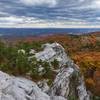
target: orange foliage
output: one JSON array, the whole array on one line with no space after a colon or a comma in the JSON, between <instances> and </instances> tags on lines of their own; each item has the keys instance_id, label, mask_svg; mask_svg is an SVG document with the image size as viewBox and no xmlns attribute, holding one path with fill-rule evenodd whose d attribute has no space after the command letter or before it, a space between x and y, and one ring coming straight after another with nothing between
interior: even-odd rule
<instances>
[{"instance_id":1,"label":"orange foliage","mask_svg":"<svg viewBox=\"0 0 100 100\"><path fill-rule=\"evenodd\" d=\"M86 82L89 86L90 88L90 86L93 87L95 86L95 82L92 80L94 79L88 78L85 80Z\"/></svg>"}]
</instances>

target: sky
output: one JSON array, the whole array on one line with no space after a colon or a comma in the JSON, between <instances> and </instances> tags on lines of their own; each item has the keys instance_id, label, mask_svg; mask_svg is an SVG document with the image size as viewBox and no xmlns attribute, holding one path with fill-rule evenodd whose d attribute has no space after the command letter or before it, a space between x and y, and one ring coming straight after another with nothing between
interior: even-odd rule
<instances>
[{"instance_id":1,"label":"sky","mask_svg":"<svg viewBox=\"0 0 100 100\"><path fill-rule=\"evenodd\" d=\"M0 0L0 27L6 27L11 28L9 27L20 28L100 28L100 0Z\"/></svg>"}]
</instances>

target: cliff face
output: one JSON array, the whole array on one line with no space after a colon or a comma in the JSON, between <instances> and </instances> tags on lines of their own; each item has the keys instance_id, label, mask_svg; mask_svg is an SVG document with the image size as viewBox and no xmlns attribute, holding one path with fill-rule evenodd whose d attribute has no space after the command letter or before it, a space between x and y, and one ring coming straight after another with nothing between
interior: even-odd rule
<instances>
[{"instance_id":1,"label":"cliff face","mask_svg":"<svg viewBox=\"0 0 100 100\"><path fill-rule=\"evenodd\" d=\"M62 96L69 100L75 100L73 99L84 100L90 100L89 96L86 90L85 84L83 78L79 69L73 62L70 62L70 64L68 68L62 68L62 70L57 74L59 75L57 75L52 87L50 88L49 93L49 94L53 96L53 95Z\"/></svg>"},{"instance_id":2,"label":"cliff face","mask_svg":"<svg viewBox=\"0 0 100 100\"><path fill-rule=\"evenodd\" d=\"M80 70L78 66L74 64L72 60L68 58L64 51L64 48L60 45L56 43L52 44L47 44L43 46L45 47L44 51L38 52L40 53L35 53L35 55L38 61L39 60L48 61L49 63L55 59L57 59L59 62L59 70L56 72L58 73L54 81L52 86L49 87L46 91L46 92L38 87L35 83L27 79L23 78L16 77L10 76L2 72L0 72L0 100L78 100L90 100L90 98L86 90L85 84ZM67 67L64 66L67 65ZM46 87L46 84L45 85Z\"/></svg>"}]
</instances>

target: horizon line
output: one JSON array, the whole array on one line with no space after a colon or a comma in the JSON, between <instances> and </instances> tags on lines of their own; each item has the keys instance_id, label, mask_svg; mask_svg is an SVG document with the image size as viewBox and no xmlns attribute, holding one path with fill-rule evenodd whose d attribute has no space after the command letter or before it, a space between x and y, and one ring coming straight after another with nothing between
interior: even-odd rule
<instances>
[{"instance_id":1,"label":"horizon line","mask_svg":"<svg viewBox=\"0 0 100 100\"><path fill-rule=\"evenodd\" d=\"M4 26L0 26L0 28L42 28L40 29L45 28L100 28L100 25L46 25L42 24L36 25L29 25L25 24L27 25L16 25L18 26L15 25L11 26L13 25L9 26L8 25Z\"/></svg>"}]
</instances>

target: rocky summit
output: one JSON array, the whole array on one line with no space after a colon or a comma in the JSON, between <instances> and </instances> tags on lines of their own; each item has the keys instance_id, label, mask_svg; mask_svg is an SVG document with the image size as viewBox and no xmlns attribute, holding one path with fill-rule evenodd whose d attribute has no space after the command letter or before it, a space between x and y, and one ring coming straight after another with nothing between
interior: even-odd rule
<instances>
[{"instance_id":1,"label":"rocky summit","mask_svg":"<svg viewBox=\"0 0 100 100\"><path fill-rule=\"evenodd\" d=\"M38 59L36 60L48 61L49 63L55 59L59 61L59 70L57 70L51 69L57 72L56 78L54 80L53 84L49 86L45 83L47 82L45 80L44 89L39 87L38 82L36 83L31 80L20 77L11 76L5 73L0 71L0 100L91 100L90 96L88 93L87 88L86 90L84 79L80 70L78 66L70 59L69 59L64 51L64 49L61 45L57 43L52 43L54 44L47 44L43 45L44 49L43 51L36 53L36 51L34 56ZM44 81L40 82L41 83Z\"/></svg>"}]
</instances>

